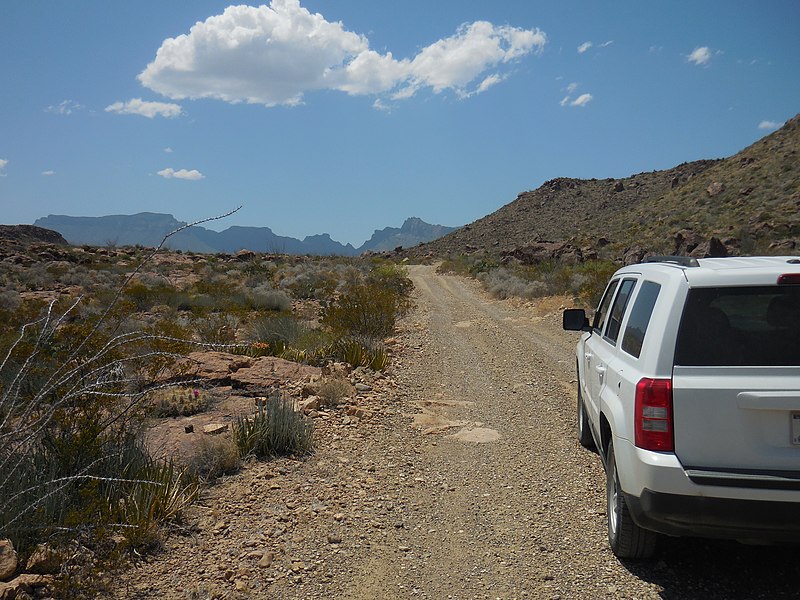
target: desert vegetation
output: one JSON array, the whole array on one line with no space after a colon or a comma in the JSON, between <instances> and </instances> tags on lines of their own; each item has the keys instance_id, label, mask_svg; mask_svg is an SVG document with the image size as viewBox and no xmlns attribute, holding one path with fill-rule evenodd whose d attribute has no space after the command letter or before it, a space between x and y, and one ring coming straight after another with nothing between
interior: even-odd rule
<instances>
[{"instance_id":1,"label":"desert vegetation","mask_svg":"<svg viewBox=\"0 0 800 600\"><path fill-rule=\"evenodd\" d=\"M409 308L410 283L402 267L381 260L292 257L243 252L238 255L204 255L125 247L81 248L36 244L9 252L0 263L0 498L0 538L9 538L23 558L43 543L60 557L64 589L89 590L98 565L158 548L165 527L180 527L182 513L209 481L236 471L243 459L305 454L313 449L313 427L289 395L277 389L250 413L238 415L228 436L204 436L192 458L183 464L154 457L143 441L145 432L158 420L201 413L220 401L219 394L186 369L185 357L189 352L214 350L254 358L270 356L319 366L338 361L376 370L387 368L390 356L382 341L393 332L396 318ZM345 393L340 382L324 385L332 405Z\"/></svg>"},{"instance_id":2,"label":"desert vegetation","mask_svg":"<svg viewBox=\"0 0 800 600\"><path fill-rule=\"evenodd\" d=\"M552 259L544 260L528 265L515 261L503 262L496 257L482 254L460 254L442 261L438 269L441 273L452 273L476 278L494 296L501 299L516 297L530 300L546 296L566 295L570 297L575 304L593 308L597 303L610 276L620 265L612 261L595 259L576 263Z\"/></svg>"}]
</instances>

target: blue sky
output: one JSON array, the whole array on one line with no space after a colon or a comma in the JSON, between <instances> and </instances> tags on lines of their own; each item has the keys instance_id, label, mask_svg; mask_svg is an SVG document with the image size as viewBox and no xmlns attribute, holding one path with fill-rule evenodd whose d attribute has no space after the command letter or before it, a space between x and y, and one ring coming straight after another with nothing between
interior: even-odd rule
<instances>
[{"instance_id":1,"label":"blue sky","mask_svg":"<svg viewBox=\"0 0 800 600\"><path fill-rule=\"evenodd\" d=\"M137 2L4 0L0 4L0 223L29 223L50 213L83 216L163 211L188 222L244 205L240 212L214 226L219 229L234 225L269 226L276 234L300 237L328 231L336 240L361 245L378 227L399 226L409 215L449 226L474 221L554 177L622 177L694 160L732 155L800 113L800 1L671 1L366 0L274 0L270 5L237 5L209 0Z\"/></svg>"}]
</instances>

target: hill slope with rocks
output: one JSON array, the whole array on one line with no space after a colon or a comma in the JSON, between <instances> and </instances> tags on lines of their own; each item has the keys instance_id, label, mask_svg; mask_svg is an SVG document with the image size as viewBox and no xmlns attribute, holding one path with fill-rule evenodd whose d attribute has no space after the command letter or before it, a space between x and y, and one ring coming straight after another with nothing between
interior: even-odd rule
<instances>
[{"instance_id":1,"label":"hill slope with rocks","mask_svg":"<svg viewBox=\"0 0 800 600\"><path fill-rule=\"evenodd\" d=\"M520 255L622 258L632 254L640 257L647 253L697 253L705 256L755 252L794 253L800 246L800 116L796 116L777 131L729 158L685 163L668 170L641 173L620 179L590 179L557 178L546 182L538 189L522 193L512 202L495 212L435 241L417 247L409 254L416 256L483 252L497 256Z\"/></svg>"}]
</instances>

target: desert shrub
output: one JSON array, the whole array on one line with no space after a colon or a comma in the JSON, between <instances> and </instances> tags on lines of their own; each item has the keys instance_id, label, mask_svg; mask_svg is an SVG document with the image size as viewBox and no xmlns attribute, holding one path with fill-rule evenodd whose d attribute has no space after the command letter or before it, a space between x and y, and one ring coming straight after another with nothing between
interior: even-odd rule
<instances>
[{"instance_id":1,"label":"desert shrub","mask_svg":"<svg viewBox=\"0 0 800 600\"><path fill-rule=\"evenodd\" d=\"M188 469L190 473L204 481L211 481L224 475L236 473L241 466L241 462L238 447L230 437L224 436L208 436L204 435L198 441L188 462Z\"/></svg>"},{"instance_id":2,"label":"desert shrub","mask_svg":"<svg viewBox=\"0 0 800 600\"><path fill-rule=\"evenodd\" d=\"M283 270L280 275L280 287L288 291L294 298L305 299L327 300L334 294L338 285L338 279L335 272L325 263L314 263L309 261L298 264Z\"/></svg>"},{"instance_id":3,"label":"desert shrub","mask_svg":"<svg viewBox=\"0 0 800 600\"><path fill-rule=\"evenodd\" d=\"M137 311L149 311L153 306L160 305L173 305L176 295L176 289L164 280L158 279L162 281L151 281L152 285L148 285L145 281L137 281L133 282L126 287L124 291L124 297L133 303Z\"/></svg>"},{"instance_id":4,"label":"desert shrub","mask_svg":"<svg viewBox=\"0 0 800 600\"><path fill-rule=\"evenodd\" d=\"M46 265L42 263L36 263L23 271L19 276L19 282L25 289L32 290L37 290L46 289L52 284L53 280L52 274L48 272Z\"/></svg>"},{"instance_id":5,"label":"desert shrub","mask_svg":"<svg viewBox=\"0 0 800 600\"><path fill-rule=\"evenodd\" d=\"M248 334L248 339L255 342L260 342L269 344L274 347L286 347L291 345L308 332L308 328L292 316L284 315L259 318L251 323Z\"/></svg>"},{"instance_id":6,"label":"desert shrub","mask_svg":"<svg viewBox=\"0 0 800 600\"><path fill-rule=\"evenodd\" d=\"M484 285L491 294L499 298L504 299L511 297L520 297L530 299L546 295L551 292L550 288L542 281L534 280L532 281L524 279L502 267L488 272L481 273L478 278Z\"/></svg>"},{"instance_id":7,"label":"desert shrub","mask_svg":"<svg viewBox=\"0 0 800 600\"><path fill-rule=\"evenodd\" d=\"M283 290L277 290L266 284L263 284L248 291L248 302L251 307L256 310L268 310L282 312L289 311L292 307L291 299Z\"/></svg>"},{"instance_id":8,"label":"desert shrub","mask_svg":"<svg viewBox=\"0 0 800 600\"><path fill-rule=\"evenodd\" d=\"M575 275L579 278L572 290L585 305L591 307L597 306L608 281L613 274L620 266L610 261L586 261L575 268Z\"/></svg>"},{"instance_id":9,"label":"desert shrub","mask_svg":"<svg viewBox=\"0 0 800 600\"><path fill-rule=\"evenodd\" d=\"M367 276L365 280L369 283L392 290L399 297L404 298L409 296L413 288L413 284L409 278L407 269L402 265L388 261L382 261L377 263Z\"/></svg>"},{"instance_id":10,"label":"desert shrub","mask_svg":"<svg viewBox=\"0 0 800 600\"><path fill-rule=\"evenodd\" d=\"M499 263L493 257L483 254L471 254L469 255L461 254L448 257L440 263L437 268L437 272L476 277L481 273L485 273L490 271L499 267Z\"/></svg>"},{"instance_id":11,"label":"desert shrub","mask_svg":"<svg viewBox=\"0 0 800 600\"><path fill-rule=\"evenodd\" d=\"M252 417L242 416L238 417L233 428L233 438L242 457L253 455L259 458L267 458L282 455L301 455L309 453L312 449L313 425L296 408L292 399L278 392L258 406L257 412Z\"/></svg>"},{"instance_id":12,"label":"desert shrub","mask_svg":"<svg viewBox=\"0 0 800 600\"><path fill-rule=\"evenodd\" d=\"M354 388L350 382L342 378L333 378L324 380L319 388L318 394L321 399L323 404L329 406L334 406L340 404L343 399L352 396L355 392Z\"/></svg>"},{"instance_id":13,"label":"desert shrub","mask_svg":"<svg viewBox=\"0 0 800 600\"><path fill-rule=\"evenodd\" d=\"M239 327L240 319L235 315L220 313L215 313L207 316L195 319L192 324L198 339L204 343L225 345L236 343L236 334Z\"/></svg>"},{"instance_id":14,"label":"desert shrub","mask_svg":"<svg viewBox=\"0 0 800 600\"><path fill-rule=\"evenodd\" d=\"M334 357L355 367L365 366L377 371L382 371L389 365L389 355L384 345L369 338L363 338L343 337L334 342L331 347L331 351Z\"/></svg>"},{"instance_id":15,"label":"desert shrub","mask_svg":"<svg viewBox=\"0 0 800 600\"><path fill-rule=\"evenodd\" d=\"M397 317L408 307L407 299L391 289L383 287L375 283L355 285L340 295L335 302L326 307L323 311L321 322L339 337L362 336L378 339L388 337L393 331Z\"/></svg>"},{"instance_id":16,"label":"desert shrub","mask_svg":"<svg viewBox=\"0 0 800 600\"><path fill-rule=\"evenodd\" d=\"M20 295L16 290L8 289L9 290L0 291L0 310L5 311L12 311L16 310L21 306L22 302Z\"/></svg>"}]
</instances>

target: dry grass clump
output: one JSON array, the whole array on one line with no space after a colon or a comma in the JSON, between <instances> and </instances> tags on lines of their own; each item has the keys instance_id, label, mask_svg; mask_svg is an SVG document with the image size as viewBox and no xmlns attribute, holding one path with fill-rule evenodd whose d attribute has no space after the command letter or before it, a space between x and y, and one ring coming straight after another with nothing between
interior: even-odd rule
<instances>
[{"instance_id":1,"label":"dry grass clump","mask_svg":"<svg viewBox=\"0 0 800 600\"><path fill-rule=\"evenodd\" d=\"M241 457L236 443L228 436L205 436L200 437L188 461L188 472L206 482L211 481L225 475L233 474L241 468Z\"/></svg>"},{"instance_id":2,"label":"dry grass clump","mask_svg":"<svg viewBox=\"0 0 800 600\"><path fill-rule=\"evenodd\" d=\"M335 406L342 403L344 399L351 397L355 394L355 389L350 382L342 378L334 377L323 381L319 387L318 395L321 399L321 403L326 406Z\"/></svg>"}]
</instances>

